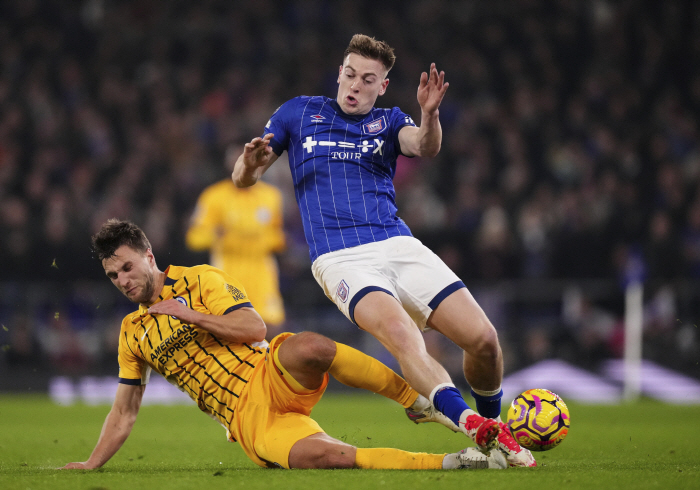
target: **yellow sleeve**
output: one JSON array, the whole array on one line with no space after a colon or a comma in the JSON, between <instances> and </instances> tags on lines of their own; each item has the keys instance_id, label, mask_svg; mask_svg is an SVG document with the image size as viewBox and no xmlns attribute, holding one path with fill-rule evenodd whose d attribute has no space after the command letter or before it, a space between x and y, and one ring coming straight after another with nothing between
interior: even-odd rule
<instances>
[{"instance_id":1,"label":"yellow sleeve","mask_svg":"<svg viewBox=\"0 0 700 490\"><path fill-rule=\"evenodd\" d=\"M137 353L138 349L138 341L134 336L133 328L130 328L131 324L130 315L123 319L118 348L119 382L123 384L134 385L143 385L147 384L150 376L151 369Z\"/></svg>"},{"instance_id":2,"label":"yellow sleeve","mask_svg":"<svg viewBox=\"0 0 700 490\"><path fill-rule=\"evenodd\" d=\"M210 267L199 276L202 302L211 313L215 315L224 315L242 307L253 307L242 284L237 280L220 270L213 267Z\"/></svg>"},{"instance_id":3,"label":"yellow sleeve","mask_svg":"<svg viewBox=\"0 0 700 490\"><path fill-rule=\"evenodd\" d=\"M186 244L188 248L194 251L202 251L209 250L212 246L217 237L217 231L222 225L221 199L218 200L214 189L210 187L203 191L198 200L191 219L191 223L186 235Z\"/></svg>"}]
</instances>

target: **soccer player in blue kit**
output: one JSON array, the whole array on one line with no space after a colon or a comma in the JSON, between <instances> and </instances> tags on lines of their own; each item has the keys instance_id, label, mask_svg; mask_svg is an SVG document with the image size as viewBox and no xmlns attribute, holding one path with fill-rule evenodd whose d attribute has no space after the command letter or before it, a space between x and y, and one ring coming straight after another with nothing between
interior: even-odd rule
<instances>
[{"instance_id":1,"label":"soccer player in blue kit","mask_svg":"<svg viewBox=\"0 0 700 490\"><path fill-rule=\"evenodd\" d=\"M231 176L238 187L251 186L286 151L312 262L312 273L327 295L354 324L375 336L398 361L405 379L422 395L406 413L415 422L436 421L463 432L485 450L496 448L504 452L510 466L536 466L532 453L519 446L499 417L501 411L503 360L496 330L460 279L431 251L413 236L406 225L397 215L393 179L398 155L433 157L440 151L442 135L438 109L449 85L433 63L428 74L422 72L416 98L421 108L421 126L398 108L380 109L374 107L377 97L385 93L390 82L387 76L395 61L394 50L385 43L359 33L352 38L339 69L337 98L299 96L286 102L272 115L261 136L246 144ZM427 327L437 330L464 350L463 370L476 402L478 413L468 406L443 367L428 354L421 332Z\"/></svg>"}]
</instances>

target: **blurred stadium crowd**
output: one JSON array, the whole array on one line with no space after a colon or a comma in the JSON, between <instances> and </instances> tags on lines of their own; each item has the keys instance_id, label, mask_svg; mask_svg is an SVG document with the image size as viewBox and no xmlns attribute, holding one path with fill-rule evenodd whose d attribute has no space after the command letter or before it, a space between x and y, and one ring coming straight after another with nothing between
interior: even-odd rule
<instances>
[{"instance_id":1,"label":"blurred stadium crowd","mask_svg":"<svg viewBox=\"0 0 700 490\"><path fill-rule=\"evenodd\" d=\"M621 353L621 283L632 274L643 275L648 285L646 354L698 374L697 288L700 266L700 4L694 1L514 0L493 2L435 0L374 2L365 0L243 1L85 0L81 2L6 0L0 3L0 308L5 365L36 363L39 353L53 369L76 373L106 359L114 370L115 329L129 305L115 295L89 250L89 237L107 217L130 218L144 228L160 260L187 266L207 259L184 248L184 236L197 195L207 185L229 175L222 162L226 148L257 136L276 107L296 94L335 96L338 65L351 34L361 32L385 40L396 49L397 59L382 106L398 105L419 120L416 90L420 74L434 61L451 84L440 113L444 131L442 152L433 160L402 159L395 178L400 215L419 238L441 255L474 291L504 336L513 368L543 357L561 355L584 364ZM308 254L284 162L269 177L285 191L288 250L281 258L281 278L293 329L311 325L343 325L334 338L353 337L356 332L325 298L309 273ZM533 293L533 284L591 284L590 288L567 287L546 306L515 305L503 295Z\"/></svg>"}]
</instances>

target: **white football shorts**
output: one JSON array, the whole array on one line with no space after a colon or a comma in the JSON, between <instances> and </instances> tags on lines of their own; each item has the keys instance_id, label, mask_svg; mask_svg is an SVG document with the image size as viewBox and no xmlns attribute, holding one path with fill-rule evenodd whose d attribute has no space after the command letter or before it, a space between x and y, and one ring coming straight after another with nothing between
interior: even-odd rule
<instances>
[{"instance_id":1,"label":"white football shorts","mask_svg":"<svg viewBox=\"0 0 700 490\"><path fill-rule=\"evenodd\" d=\"M312 265L312 273L328 297L334 302L344 315L354 323L354 309L359 300L371 291L382 291L395 297L421 330L425 330L428 318L434 309L448 296L455 291L465 286L456 274L434 253L414 237L401 236L327 253L317 258Z\"/></svg>"}]
</instances>

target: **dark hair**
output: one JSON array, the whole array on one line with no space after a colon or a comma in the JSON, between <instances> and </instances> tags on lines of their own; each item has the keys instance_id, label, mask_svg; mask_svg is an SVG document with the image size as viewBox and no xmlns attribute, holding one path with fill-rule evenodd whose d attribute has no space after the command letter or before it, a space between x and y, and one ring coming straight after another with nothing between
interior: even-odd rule
<instances>
[{"instance_id":1,"label":"dark hair","mask_svg":"<svg viewBox=\"0 0 700 490\"><path fill-rule=\"evenodd\" d=\"M387 72L391 70L395 62L396 58L394 51L385 41L378 41L374 38L363 34L355 34L351 40L343 55L343 61L349 54L354 53L366 58L380 61L386 67Z\"/></svg>"},{"instance_id":2,"label":"dark hair","mask_svg":"<svg viewBox=\"0 0 700 490\"><path fill-rule=\"evenodd\" d=\"M91 237L92 249L100 261L107 259L115 255L115 251L122 246L125 245L138 252L144 253L151 248L151 244L141 229L130 221L113 218L103 224L99 232L98 232Z\"/></svg>"}]
</instances>

